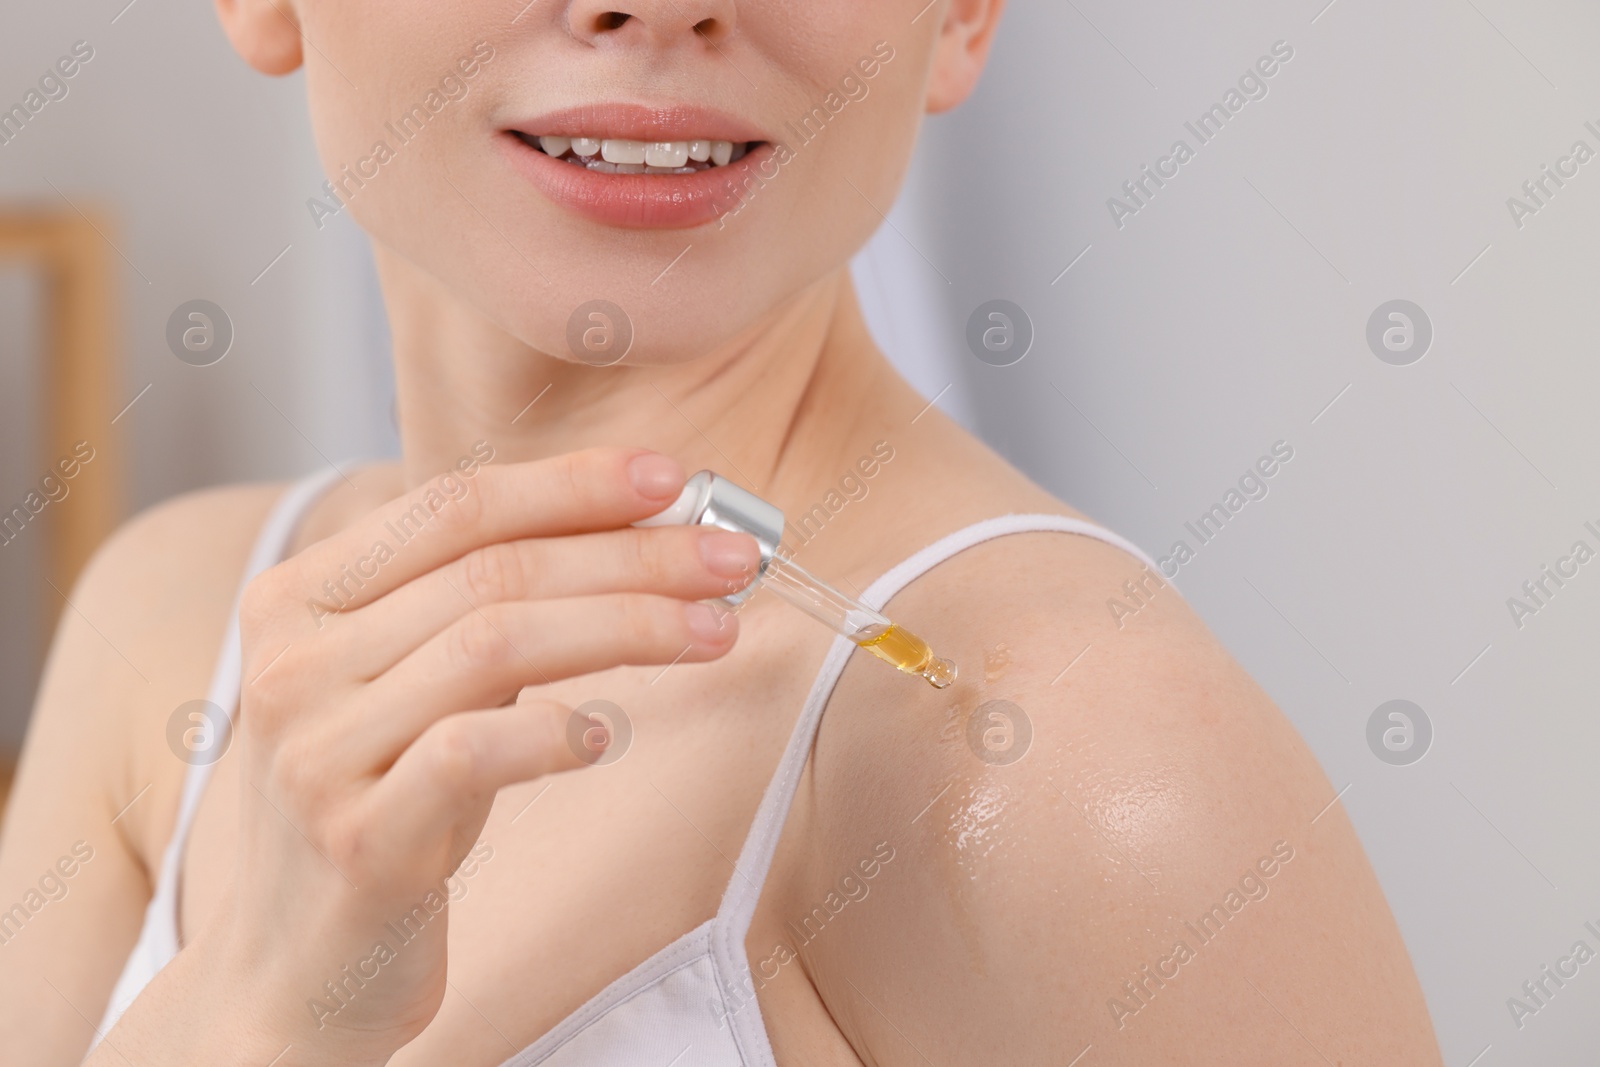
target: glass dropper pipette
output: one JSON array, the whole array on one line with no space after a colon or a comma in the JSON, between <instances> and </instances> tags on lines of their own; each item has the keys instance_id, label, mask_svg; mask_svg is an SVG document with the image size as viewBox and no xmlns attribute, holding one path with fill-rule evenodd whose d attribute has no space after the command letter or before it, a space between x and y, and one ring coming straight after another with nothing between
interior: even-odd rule
<instances>
[{"instance_id":1,"label":"glass dropper pipette","mask_svg":"<svg viewBox=\"0 0 1600 1067\"><path fill-rule=\"evenodd\" d=\"M957 667L951 660L936 655L925 640L871 608L837 590L777 552L784 524L782 510L707 469L689 477L677 501L654 516L635 522L635 526L703 524L749 534L757 540L761 554L758 576L746 588L719 599L736 608L758 588L764 587L902 672L921 677L936 688L944 689L956 681Z\"/></svg>"},{"instance_id":2,"label":"glass dropper pipette","mask_svg":"<svg viewBox=\"0 0 1600 1067\"><path fill-rule=\"evenodd\" d=\"M957 678L957 668L951 660L937 656L923 639L874 610L852 599L818 579L789 559L774 557L760 578L760 584L879 658L904 672L922 677L937 689L947 688Z\"/></svg>"}]
</instances>

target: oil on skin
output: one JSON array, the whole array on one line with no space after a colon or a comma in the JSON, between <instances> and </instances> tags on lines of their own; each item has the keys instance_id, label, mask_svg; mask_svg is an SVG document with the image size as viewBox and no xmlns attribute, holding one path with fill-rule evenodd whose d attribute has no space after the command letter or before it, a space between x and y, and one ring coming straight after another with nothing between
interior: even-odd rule
<instances>
[{"instance_id":1,"label":"oil on skin","mask_svg":"<svg viewBox=\"0 0 1600 1067\"><path fill-rule=\"evenodd\" d=\"M1084 758L1094 743L1080 736L1035 734L1025 760L1045 763L1019 775L1015 763L993 764L974 758L968 747L968 719L987 701L1019 696L1005 683L1016 664L1011 650L1002 642L967 655L974 667L950 692L937 733L951 773L950 784L926 815L941 881L974 974L988 974L986 954L976 917L984 911L983 899L1006 889L998 879L1019 878L1033 858L1062 847L1061 832L1085 834L1104 859L1103 876L1108 883L1129 878L1164 885L1156 842L1170 839L1172 823L1183 821L1188 791L1173 776L1150 764L1098 770L1085 776L1084 768L1100 766L1100 761ZM1043 836L1034 833L1035 827L1048 828Z\"/></svg>"},{"instance_id":2,"label":"oil on skin","mask_svg":"<svg viewBox=\"0 0 1600 1067\"><path fill-rule=\"evenodd\" d=\"M983 679L960 684L946 709L938 736L941 746L949 746L949 763L955 770L955 778L928 814L934 833L932 852L939 867L943 886L973 974L988 975L986 954L975 919L976 895L989 887L996 857L1026 846L1016 813L1025 806L1022 790L1004 780L1006 768L979 763L965 748L966 722L975 709L994 694L993 686L1011 665L1009 653L1002 644L982 653Z\"/></svg>"},{"instance_id":3,"label":"oil on skin","mask_svg":"<svg viewBox=\"0 0 1600 1067\"><path fill-rule=\"evenodd\" d=\"M990 887L994 856L1017 849L1022 839L1016 817L1024 799L1015 788L993 780L994 769L988 769L974 780L958 783L945 794L928 817L935 818L933 853L940 867L941 879L973 973L986 976L989 972L983 941L975 919L977 895Z\"/></svg>"}]
</instances>

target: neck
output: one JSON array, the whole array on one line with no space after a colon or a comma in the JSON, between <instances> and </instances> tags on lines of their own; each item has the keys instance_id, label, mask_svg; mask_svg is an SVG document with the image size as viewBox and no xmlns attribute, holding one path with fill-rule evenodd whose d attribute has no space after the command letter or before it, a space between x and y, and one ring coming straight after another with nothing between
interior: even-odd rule
<instances>
[{"instance_id":1,"label":"neck","mask_svg":"<svg viewBox=\"0 0 1600 1067\"><path fill-rule=\"evenodd\" d=\"M452 466L481 439L492 445L497 463L534 459L592 446L621 445L650 448L675 457L689 472L710 467L784 507L805 500L838 476L872 440L890 405L917 404L915 396L876 350L866 330L845 268L813 284L731 342L685 364L593 367L541 353L515 340L398 256L379 248L377 259L391 318L405 484L412 487Z\"/></svg>"}]
</instances>

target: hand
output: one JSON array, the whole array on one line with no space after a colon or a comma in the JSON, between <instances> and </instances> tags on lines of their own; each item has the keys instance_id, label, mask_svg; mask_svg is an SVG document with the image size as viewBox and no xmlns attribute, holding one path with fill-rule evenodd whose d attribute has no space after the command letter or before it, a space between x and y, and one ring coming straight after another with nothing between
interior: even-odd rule
<instances>
[{"instance_id":1,"label":"hand","mask_svg":"<svg viewBox=\"0 0 1600 1067\"><path fill-rule=\"evenodd\" d=\"M296 1049L297 1062L382 1063L430 1022L445 994L447 909L442 881L455 871L481 832L497 789L585 765L566 741L567 707L542 699L513 703L522 688L621 665L711 660L727 652L737 636L737 618L694 602L744 587L758 562L754 538L700 527L629 528L674 500L685 478L677 462L651 452L599 448L534 462L482 468L463 495L428 509L426 485L258 576L245 589L240 611L244 683L239 716L243 785L237 868L219 913L184 951L200 953L207 982L235 983L257 1032ZM407 513L432 516L401 546L394 533ZM417 935L402 943L388 926L410 915ZM342 604L330 598L327 582L341 589ZM379 541L393 549L380 563Z\"/></svg>"}]
</instances>

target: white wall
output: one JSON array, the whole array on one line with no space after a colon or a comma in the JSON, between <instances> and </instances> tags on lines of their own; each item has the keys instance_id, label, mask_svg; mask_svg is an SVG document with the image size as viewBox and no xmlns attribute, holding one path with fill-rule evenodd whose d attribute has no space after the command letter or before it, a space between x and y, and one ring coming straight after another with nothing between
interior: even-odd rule
<instances>
[{"instance_id":1,"label":"white wall","mask_svg":"<svg viewBox=\"0 0 1600 1067\"><path fill-rule=\"evenodd\" d=\"M198 485L301 474L323 463L392 449L391 386L370 257L364 237L343 217L317 232L303 203L323 181L312 148L300 77L271 80L251 72L227 46L209 3L116 2L27 6L10 13L0 44L0 108L10 108L76 41L87 41L95 54L68 83L68 96L46 104L15 139L0 147L0 198L8 209L30 204L59 209L102 207L114 214L123 375L112 387L117 409L151 386L105 435L118 431L134 509ZM0 563L8 609L0 618L1 670L27 682L0 687L0 748L17 744L31 699L37 650L16 632L35 623L12 603L33 603L36 570L13 543ZM211 367L193 367L174 357L165 340L167 319L179 304L207 298L226 310L237 334L230 354ZM0 468L0 499L15 500L54 457L24 456L9 447ZM0 404L8 422L27 409L27 394L11 393ZM17 364L26 346L7 344L4 359ZM22 329L12 300L4 331ZM268 271L261 273L287 245L289 251Z\"/></svg>"},{"instance_id":2,"label":"white wall","mask_svg":"<svg viewBox=\"0 0 1600 1067\"><path fill-rule=\"evenodd\" d=\"M1600 7L1577 0L1357 0L1188 4L1080 0L1013 4L981 92L962 111L930 122L908 190L867 258L904 267L897 284L864 285L876 330L930 395L953 380L941 403L1057 494L1161 555L1261 454L1283 439L1295 455L1178 575L1184 594L1299 727L1337 785L1399 919L1434 1015L1447 1065L1537 1063L1589 1062L1600 1043L1600 964L1586 967L1518 1030L1505 1001L1581 938L1600 951L1600 871L1596 637L1600 637L1600 561L1587 565L1518 630L1506 601L1581 538L1600 552L1600 485L1595 408L1600 159L1588 164L1519 229L1505 201L1580 138L1600 151L1600 73ZM1295 57L1120 230L1105 202L1173 143L1248 67L1282 39ZM963 333L971 309L996 296L1022 305L1038 331L1032 353L1011 368L985 366L966 350ZM1410 367L1381 363L1364 340L1368 315L1395 297L1420 304L1436 328L1431 350ZM1368 717L1394 697L1416 702L1435 729L1428 755L1408 767L1381 763L1365 740Z\"/></svg>"}]
</instances>

